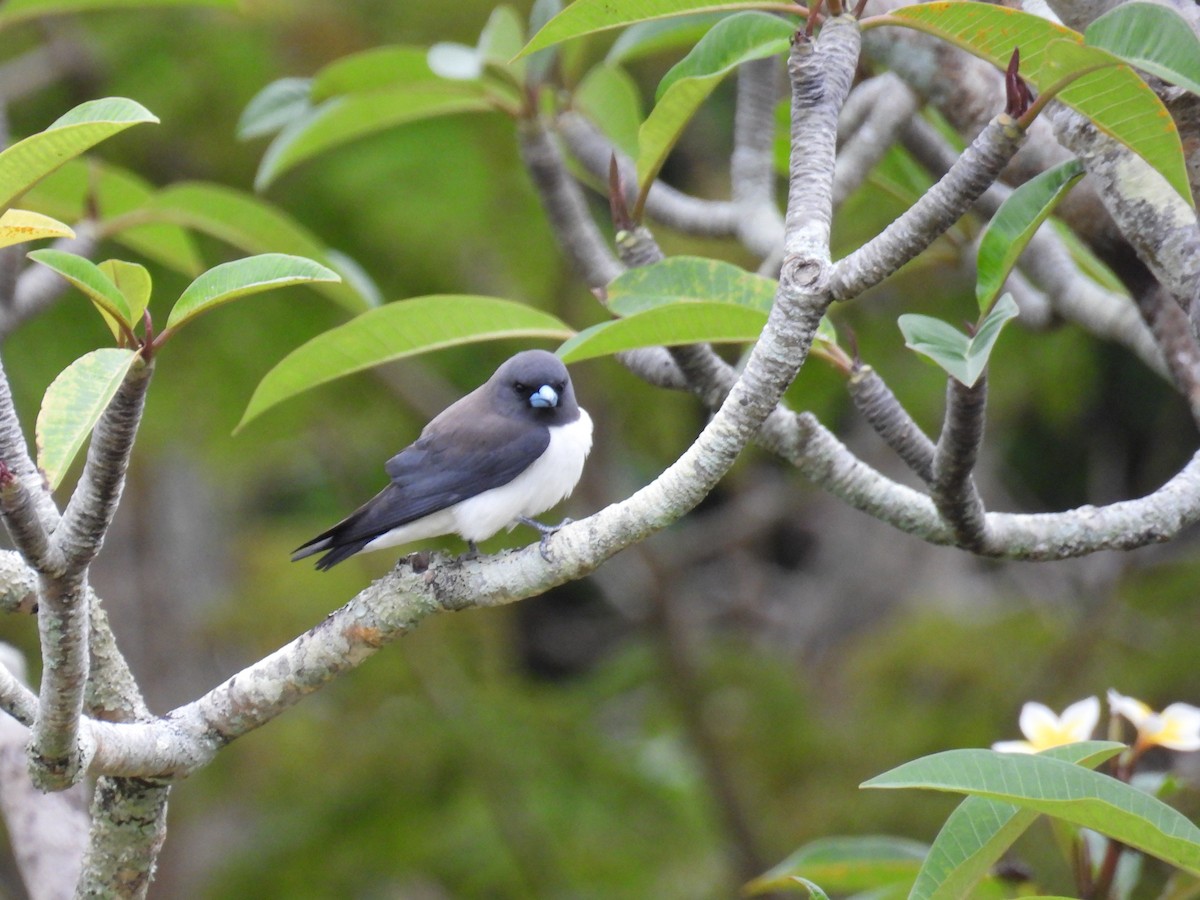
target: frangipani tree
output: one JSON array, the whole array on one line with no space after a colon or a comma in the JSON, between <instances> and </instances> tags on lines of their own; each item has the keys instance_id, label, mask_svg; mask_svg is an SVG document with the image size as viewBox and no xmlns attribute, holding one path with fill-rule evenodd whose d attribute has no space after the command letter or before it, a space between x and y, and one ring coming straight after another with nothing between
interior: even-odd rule
<instances>
[{"instance_id":1,"label":"frangipani tree","mask_svg":"<svg viewBox=\"0 0 1200 900\"><path fill-rule=\"evenodd\" d=\"M771 3L578 2L537 4L529 27L505 6L496 11L475 47L385 48L334 63L312 78L271 84L246 111L243 136L274 135L258 177L260 188L314 156L384 128L438 115L486 113L511 116L524 161L565 255L612 316L587 330L502 298L468 295L415 298L371 308L371 289L325 265L340 260L260 202L211 187L177 186L131 204L107 222L115 232L152 225L206 229L255 248L256 255L197 275L160 331L142 314L151 288L145 269L122 259L97 264L58 249L31 256L81 290L105 315L116 341L67 369L44 403L40 465L55 483L90 434L88 463L61 514L22 438L6 383L0 391L0 509L20 554L5 557L10 610L37 608L43 643L43 681L36 695L10 674L0 685L0 707L32 730L30 765L36 784L57 791L96 777L79 895L144 896L164 837L170 785L205 766L229 743L274 718L437 612L514 603L581 576L684 516L716 486L748 444L757 443L848 504L921 539L992 557L1046 561L1170 539L1200 517L1200 476L1195 459L1147 497L1053 513L991 512L972 477L983 437L988 363L1005 323L1057 314L1125 345L1188 397L1199 416L1196 284L1200 256L1189 162L1167 106L1137 68L1173 103L1200 87L1200 43L1184 13L1142 3L1123 4L1090 24L1068 3L1059 15L1081 32L1028 12L964 2L856 9ZM147 710L86 577L116 508L150 376L163 347L200 313L245 294L301 281L315 284L358 315L282 360L251 397L243 422L306 389L404 355L496 337L560 338L564 360L611 355L654 386L692 392L713 416L678 460L639 491L558 532L546 544L470 561L439 554L408 559L307 631L198 698L158 717ZM927 436L826 315L887 279L973 208L991 219L978 251L979 283L966 331L914 313L897 323L905 341L946 371L945 419L937 441ZM1085 815L1080 821L1195 872L1200 845L1194 827L1083 773L1121 749L1107 744L1078 747L1053 760L970 759L990 780L979 791L1037 811L1065 798L1011 791L1014 780L1054 771L1122 806L1116 821ZM900 138L941 178L884 231L844 258L834 260L829 236L837 208ZM684 196L657 179L683 128L722 78L738 76L730 200ZM843 373L856 406L923 487L902 486L859 458L811 414L783 404L784 393L811 356ZM1085 172L1109 218L1093 215L1094 238L1128 242L1146 279L1133 297L1091 277L1093 257L1040 225ZM664 258L650 225L737 239L759 262L755 273L701 258ZM642 117L620 64L649 47L694 45L661 82L654 108ZM624 27L606 61L585 75L574 71L564 41ZM567 148L584 178L605 186L617 235L611 248L562 152ZM975 54L978 78L933 77L923 66L953 45ZM876 787L925 780L968 790L947 772L962 761L931 758ZM942 129L916 115L922 90L969 142L958 154ZM116 100L102 123L149 120L131 101ZM1028 176L1018 188L999 181L1025 145ZM11 200L55 168L12 174ZM748 348L735 368L710 344L739 342ZM42 135L88 124L93 113L74 111ZM777 153L775 115L782 94L790 125ZM778 155L788 184L782 209L775 195ZM890 71L858 79L863 60ZM42 236L67 235L65 226L45 222ZM950 116L957 104L985 121Z\"/></svg>"}]
</instances>

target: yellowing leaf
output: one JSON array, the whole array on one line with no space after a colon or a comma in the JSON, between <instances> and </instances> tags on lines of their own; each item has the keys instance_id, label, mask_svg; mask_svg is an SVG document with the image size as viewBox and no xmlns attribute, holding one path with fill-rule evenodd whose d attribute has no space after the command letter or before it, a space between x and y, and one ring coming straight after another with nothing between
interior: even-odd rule
<instances>
[{"instance_id":1,"label":"yellowing leaf","mask_svg":"<svg viewBox=\"0 0 1200 900\"><path fill-rule=\"evenodd\" d=\"M51 217L34 212L16 209L8 209L0 217L0 248L40 239L66 237L71 238L75 236L73 230L68 226Z\"/></svg>"}]
</instances>

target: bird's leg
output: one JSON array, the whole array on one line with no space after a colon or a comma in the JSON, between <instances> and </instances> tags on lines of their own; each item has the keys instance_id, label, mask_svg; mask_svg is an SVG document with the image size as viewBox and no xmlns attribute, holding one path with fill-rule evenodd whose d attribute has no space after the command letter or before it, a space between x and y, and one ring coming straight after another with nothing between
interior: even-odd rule
<instances>
[{"instance_id":1,"label":"bird's leg","mask_svg":"<svg viewBox=\"0 0 1200 900\"><path fill-rule=\"evenodd\" d=\"M468 551L461 558L465 560L475 560L480 556L480 552L475 541L468 539Z\"/></svg>"},{"instance_id":2,"label":"bird's leg","mask_svg":"<svg viewBox=\"0 0 1200 900\"><path fill-rule=\"evenodd\" d=\"M516 521L534 528L540 533L539 551L544 560L551 562L547 545L548 539L564 527L574 521L568 517L556 525L547 525L529 517L519 516Z\"/></svg>"}]
</instances>

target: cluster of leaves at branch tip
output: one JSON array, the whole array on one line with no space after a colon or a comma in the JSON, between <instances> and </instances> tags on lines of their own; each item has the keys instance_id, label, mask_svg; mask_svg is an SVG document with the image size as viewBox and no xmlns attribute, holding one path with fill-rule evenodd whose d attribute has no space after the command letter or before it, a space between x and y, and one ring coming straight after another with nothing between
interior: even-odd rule
<instances>
[{"instance_id":1,"label":"cluster of leaves at branch tip","mask_svg":"<svg viewBox=\"0 0 1200 900\"><path fill-rule=\"evenodd\" d=\"M952 377L971 388L986 368L992 351L1005 323L1019 314L1017 304L1008 293L996 299L1021 254L1038 229L1070 189L1083 177L1084 171L1079 160L1071 159L1037 176L1012 192L989 222L979 242L976 265L977 271L976 297L981 317L969 335L936 318L917 314L907 314L900 317L898 323L908 347L931 359Z\"/></svg>"},{"instance_id":2,"label":"cluster of leaves at branch tip","mask_svg":"<svg viewBox=\"0 0 1200 900\"><path fill-rule=\"evenodd\" d=\"M1160 859L1192 876L1200 874L1200 829L1160 799L1171 786L1162 779L1138 779L1132 769L1143 751L1155 746L1182 751L1200 750L1200 707L1174 702L1158 713L1143 702L1109 690L1110 732L1119 736L1121 719L1133 725L1137 733L1134 745L1091 739L1100 719L1100 701L1094 696L1070 705L1060 716L1041 703L1025 703L1019 721L1027 740L999 742L990 750L950 750L911 761L863 783L865 789L919 788L967 795L946 821L931 845L889 836L830 837L810 842L742 889L748 895L804 889L812 896L906 889L911 900L940 900L968 896L1005 896L995 864L1040 815L1052 816L1062 826L1066 853L1078 852L1071 845L1100 842L1092 858L1099 859L1111 848L1132 848ZM1110 774L1093 771L1108 763Z\"/></svg>"},{"instance_id":3,"label":"cluster of leaves at branch tip","mask_svg":"<svg viewBox=\"0 0 1200 900\"><path fill-rule=\"evenodd\" d=\"M93 351L68 366L49 386L37 417L36 436L40 466L52 488L57 486L108 404L139 358L149 359L151 353L201 313L239 297L290 284L339 280L337 273L312 260L286 254L264 254L220 265L198 276L173 305L165 330L155 336L148 311L153 286L147 269L139 264L116 259L99 263L61 250L48 248L29 252L29 259L52 270L83 293L99 311L119 346ZM136 124L159 121L140 104L124 98L107 98L77 105L42 132L15 143L0 154L0 201L5 205L96 144ZM9 208L0 219L0 244L7 245L38 239L74 237L73 229L45 215ZM136 332L139 324L144 326L140 337Z\"/></svg>"},{"instance_id":4,"label":"cluster of leaves at branch tip","mask_svg":"<svg viewBox=\"0 0 1200 900\"><path fill-rule=\"evenodd\" d=\"M608 29L629 26L601 64L579 79L572 103L637 162L638 193L631 217L638 221L650 186L685 127L719 82L744 62L786 53L800 18L736 9L751 2L715 5L702 0L580 0L567 5L549 0L536 3L527 28L508 6L496 9L474 46L388 47L358 53L330 64L309 80L284 79L264 89L248 106L238 130L244 138L273 135L256 180L262 188L294 166L348 142L385 129L436 116L510 108L544 73L553 52L565 67L564 43ZM1022 107L1029 99L1027 82L1039 95L1026 117L1055 95L1143 157L1190 203L1182 147L1169 115L1130 64L1195 91L1200 85L1200 44L1177 13L1149 3L1129 2L1101 18L1083 35L1033 15L977 2L918 4L861 21L861 27L902 26L934 34L1004 68L1019 49ZM355 329L335 330L329 345L354 351L334 369L317 361L313 345L300 348L264 379L243 416L242 425L276 403L299 392L398 355L502 336L573 335L558 351L569 362L656 343L754 340L762 327L753 302L728 302L733 293L685 292L686 316L659 299L637 310L612 309L622 317L574 335L564 322L531 322L495 298L459 298L475 312L488 314L480 325L453 317L423 345L404 342L394 354L365 346ZM982 315L971 336L916 314L900 320L907 342L965 384L976 383L1002 326L1016 311L1011 298L997 298L1020 250L1079 175L1078 164L1069 164L1027 184L998 215L981 245L977 297ZM660 81L653 110L643 119L637 92L621 65L643 54L686 44L691 49ZM386 313L387 326L422 323L424 303ZM1095 77L1106 78L1103 98L1092 88Z\"/></svg>"}]
</instances>

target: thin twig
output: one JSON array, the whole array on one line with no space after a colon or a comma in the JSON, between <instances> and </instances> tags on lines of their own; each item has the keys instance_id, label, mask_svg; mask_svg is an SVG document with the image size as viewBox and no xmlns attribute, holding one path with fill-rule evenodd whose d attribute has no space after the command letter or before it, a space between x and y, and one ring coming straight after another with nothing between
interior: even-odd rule
<instances>
[{"instance_id":1,"label":"thin twig","mask_svg":"<svg viewBox=\"0 0 1200 900\"><path fill-rule=\"evenodd\" d=\"M948 379L947 398L944 425L936 447L933 463L932 498L939 511L950 525L959 545L978 552L986 546L987 526L984 508L971 476L983 438L987 394L986 375L982 375L971 388L954 378Z\"/></svg>"},{"instance_id":2,"label":"thin twig","mask_svg":"<svg viewBox=\"0 0 1200 900\"><path fill-rule=\"evenodd\" d=\"M876 371L868 365L860 365L852 373L848 381L848 389L856 407L879 436L926 484L933 484L935 445L914 421Z\"/></svg>"}]
</instances>

